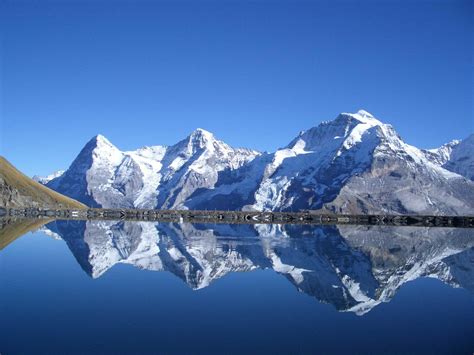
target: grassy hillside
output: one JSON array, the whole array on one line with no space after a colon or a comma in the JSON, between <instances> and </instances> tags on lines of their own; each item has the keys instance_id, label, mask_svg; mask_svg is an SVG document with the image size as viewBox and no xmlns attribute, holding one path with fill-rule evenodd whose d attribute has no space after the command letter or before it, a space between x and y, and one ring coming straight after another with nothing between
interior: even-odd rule
<instances>
[{"instance_id":1,"label":"grassy hillside","mask_svg":"<svg viewBox=\"0 0 474 355\"><path fill-rule=\"evenodd\" d=\"M0 206L9 207L28 207L51 208L70 208L77 209L88 208L79 202L56 192L33 180L22 173L18 170L2 156L0 156Z\"/></svg>"}]
</instances>

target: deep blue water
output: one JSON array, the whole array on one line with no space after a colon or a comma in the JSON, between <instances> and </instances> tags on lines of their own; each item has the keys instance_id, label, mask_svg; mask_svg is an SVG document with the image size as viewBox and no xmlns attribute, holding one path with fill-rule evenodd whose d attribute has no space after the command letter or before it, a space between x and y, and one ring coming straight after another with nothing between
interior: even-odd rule
<instances>
[{"instance_id":1,"label":"deep blue water","mask_svg":"<svg viewBox=\"0 0 474 355\"><path fill-rule=\"evenodd\" d=\"M474 349L474 237L469 230L410 228L297 228L256 230L248 226L185 226L138 223L86 222L59 222L48 225L63 240L57 240L41 232L29 233L12 242L0 251L0 354L110 353L114 354L161 353L457 353L472 354Z\"/></svg>"}]
</instances>

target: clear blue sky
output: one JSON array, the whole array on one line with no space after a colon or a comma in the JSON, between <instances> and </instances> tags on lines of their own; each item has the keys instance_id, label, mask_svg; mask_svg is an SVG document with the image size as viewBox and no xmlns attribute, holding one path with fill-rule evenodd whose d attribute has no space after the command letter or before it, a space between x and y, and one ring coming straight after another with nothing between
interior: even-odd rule
<instances>
[{"instance_id":1,"label":"clear blue sky","mask_svg":"<svg viewBox=\"0 0 474 355\"><path fill-rule=\"evenodd\" d=\"M219 138L232 145L271 151L286 144L301 130L309 128L340 113L364 108L385 122L393 124L407 142L425 148L438 146L454 138L462 138L474 131L473 100L473 1L228 1L156 2L148 1L38 1L6 0L0 5L3 39L1 62L2 70L1 153L27 174L45 174L68 165L91 137L101 132L123 151L147 145L173 144L198 127L211 131Z\"/></svg>"}]
</instances>

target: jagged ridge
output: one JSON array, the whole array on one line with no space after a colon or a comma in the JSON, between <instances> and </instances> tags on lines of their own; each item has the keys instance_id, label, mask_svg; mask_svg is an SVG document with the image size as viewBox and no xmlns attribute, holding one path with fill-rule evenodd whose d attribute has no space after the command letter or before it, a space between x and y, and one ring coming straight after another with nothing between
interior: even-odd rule
<instances>
[{"instance_id":1,"label":"jagged ridge","mask_svg":"<svg viewBox=\"0 0 474 355\"><path fill-rule=\"evenodd\" d=\"M92 206L197 209L282 210L319 209L342 213L391 213L474 214L473 152L472 136L462 142L456 141L435 150L422 150L405 143L391 126L383 123L364 110L354 113L342 113L334 121L328 121L301 133L287 145L273 153L260 153L246 149L235 149L216 139L210 132L199 128L185 139L170 147L156 146L129 152L121 152L101 135L93 138L84 148L66 172L48 183L49 187Z\"/></svg>"}]
</instances>

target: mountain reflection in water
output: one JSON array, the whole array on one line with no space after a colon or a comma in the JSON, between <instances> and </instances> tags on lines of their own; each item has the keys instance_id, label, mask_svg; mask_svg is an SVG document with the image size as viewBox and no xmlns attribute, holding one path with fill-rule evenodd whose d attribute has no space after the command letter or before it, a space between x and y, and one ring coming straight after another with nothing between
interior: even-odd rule
<instances>
[{"instance_id":1,"label":"mountain reflection in water","mask_svg":"<svg viewBox=\"0 0 474 355\"><path fill-rule=\"evenodd\" d=\"M247 272L258 269L270 269L283 276L299 290L322 302L332 304L337 310L353 312L361 316L383 302L389 302L404 283L422 277L436 278L454 287L461 287L474 292L474 237L469 229L460 229L405 227L370 227L338 226L321 227L264 225L220 225L162 224L146 222L78 221L53 221L43 229L49 234L63 239L84 271L93 278L98 278L115 265L121 263L133 265L141 269L170 272L184 281L193 289L201 289L210 286L212 282L232 272Z\"/></svg>"}]
</instances>

